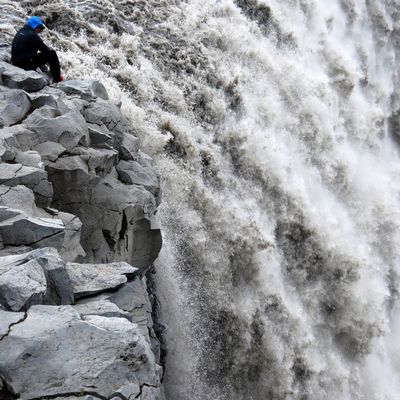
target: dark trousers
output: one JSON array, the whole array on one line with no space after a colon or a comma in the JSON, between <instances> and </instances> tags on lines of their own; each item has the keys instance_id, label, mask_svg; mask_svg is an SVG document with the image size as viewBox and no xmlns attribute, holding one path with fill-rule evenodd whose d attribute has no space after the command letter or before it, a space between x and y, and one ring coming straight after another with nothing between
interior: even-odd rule
<instances>
[{"instance_id":1,"label":"dark trousers","mask_svg":"<svg viewBox=\"0 0 400 400\"><path fill-rule=\"evenodd\" d=\"M37 53L35 56L28 60L13 60L13 64L23 69L28 70L36 70L37 68L46 64L49 64L52 77L54 82L60 82L60 67L59 60L57 54L55 50L51 50L45 53Z\"/></svg>"}]
</instances>

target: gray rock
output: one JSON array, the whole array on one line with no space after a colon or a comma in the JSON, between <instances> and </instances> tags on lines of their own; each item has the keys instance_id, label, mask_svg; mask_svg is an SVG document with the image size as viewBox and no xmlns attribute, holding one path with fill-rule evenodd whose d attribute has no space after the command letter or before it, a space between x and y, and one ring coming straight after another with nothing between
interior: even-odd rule
<instances>
[{"instance_id":1,"label":"gray rock","mask_svg":"<svg viewBox=\"0 0 400 400\"><path fill-rule=\"evenodd\" d=\"M163 389L159 387L151 387L145 386L143 388L140 400L165 400Z\"/></svg>"},{"instance_id":2,"label":"gray rock","mask_svg":"<svg viewBox=\"0 0 400 400\"><path fill-rule=\"evenodd\" d=\"M141 386L160 386L153 355L144 339L139 335L135 326L124 318L114 318L95 316L80 317L78 312L70 306L33 306L28 312L26 319L12 328L10 333L0 342L0 374L13 393L18 393L23 399L61 396L73 393L79 393L83 396L90 393L109 398L118 390L136 382Z\"/></svg>"},{"instance_id":3,"label":"gray rock","mask_svg":"<svg viewBox=\"0 0 400 400\"><path fill-rule=\"evenodd\" d=\"M68 151L77 146L80 141L84 138L89 137L88 130L85 120L78 111L72 110L60 116L56 109L46 106L34 111L24 122L28 128L36 133L41 143L49 141L58 143L65 147Z\"/></svg>"},{"instance_id":4,"label":"gray rock","mask_svg":"<svg viewBox=\"0 0 400 400\"><path fill-rule=\"evenodd\" d=\"M12 89L20 89L24 90L28 92L35 92L41 90L46 84L46 82L42 75L34 71L26 71L7 63L3 61L0 61L0 75L2 79L3 85L4 85Z\"/></svg>"},{"instance_id":5,"label":"gray rock","mask_svg":"<svg viewBox=\"0 0 400 400\"><path fill-rule=\"evenodd\" d=\"M40 206L45 207L49 206L53 195L52 185L47 178L47 172L39 168L27 167L20 164L0 164L1 169L0 184L4 184L11 187L19 185L23 185L31 189L35 195L36 202Z\"/></svg>"},{"instance_id":6,"label":"gray rock","mask_svg":"<svg viewBox=\"0 0 400 400\"><path fill-rule=\"evenodd\" d=\"M26 245L34 247L38 247L45 244L49 245L50 244L58 245L54 247L60 247L63 242L64 234L64 226L61 220L32 217L25 214L19 210L11 209L7 207L0 206L0 233L3 238L4 244L13 246Z\"/></svg>"},{"instance_id":7,"label":"gray rock","mask_svg":"<svg viewBox=\"0 0 400 400\"><path fill-rule=\"evenodd\" d=\"M62 212L58 212L53 218L59 218L63 223L65 228L65 232L64 239L61 246L58 250L63 260L68 261L74 261L87 255L81 245L80 240L81 235L82 223L79 218L72 214Z\"/></svg>"},{"instance_id":8,"label":"gray rock","mask_svg":"<svg viewBox=\"0 0 400 400\"><path fill-rule=\"evenodd\" d=\"M92 124L88 124L89 133L92 144L93 145L98 145L102 144L107 143L111 144L114 136L114 134L108 130L105 126L101 125Z\"/></svg>"},{"instance_id":9,"label":"gray rock","mask_svg":"<svg viewBox=\"0 0 400 400\"><path fill-rule=\"evenodd\" d=\"M157 174L153 168L144 167L135 161L129 161L121 160L116 167L120 180L124 183L129 184L134 184L141 185L147 190L151 192L154 196L158 197L159 187L159 178Z\"/></svg>"},{"instance_id":10,"label":"gray rock","mask_svg":"<svg viewBox=\"0 0 400 400\"><path fill-rule=\"evenodd\" d=\"M7 336L12 326L20 322L24 319L25 315L24 313L12 312L1 310L0 311L0 341L6 336Z\"/></svg>"},{"instance_id":11,"label":"gray rock","mask_svg":"<svg viewBox=\"0 0 400 400\"><path fill-rule=\"evenodd\" d=\"M20 152L22 153L17 153L15 157L15 162L20 164L24 166L37 168L38 169L44 169L44 165L41 158L40 154L36 151L32 151Z\"/></svg>"},{"instance_id":12,"label":"gray rock","mask_svg":"<svg viewBox=\"0 0 400 400\"><path fill-rule=\"evenodd\" d=\"M101 176L106 176L117 163L118 161L118 152L114 150L87 148L89 149L81 149L83 150L80 157L86 162L88 166L89 172Z\"/></svg>"},{"instance_id":13,"label":"gray rock","mask_svg":"<svg viewBox=\"0 0 400 400\"><path fill-rule=\"evenodd\" d=\"M152 324L151 313L152 309L148 298L146 285L143 280L138 277L128 282L116 292L108 295L107 299L116 305L120 309L130 313L132 315L132 319L138 326L143 336L150 342L149 332L149 328L152 328Z\"/></svg>"},{"instance_id":14,"label":"gray rock","mask_svg":"<svg viewBox=\"0 0 400 400\"><path fill-rule=\"evenodd\" d=\"M137 157L137 153L139 149L139 143L140 143L139 139L134 136L130 134L121 134L115 139L116 147L119 152L121 159L126 160L135 160Z\"/></svg>"},{"instance_id":15,"label":"gray rock","mask_svg":"<svg viewBox=\"0 0 400 400\"><path fill-rule=\"evenodd\" d=\"M140 385L137 383L131 383L129 384L124 386L120 388L115 392L114 393L115 399L121 399L121 396L126 399L129 400L133 400L138 398L138 395L140 395L141 391ZM118 394L119 396L115 396Z\"/></svg>"},{"instance_id":16,"label":"gray rock","mask_svg":"<svg viewBox=\"0 0 400 400\"><path fill-rule=\"evenodd\" d=\"M125 318L132 322L132 317L130 313L122 310L115 304L106 299L99 299L99 300L84 302L75 305L74 307L78 312L81 316L96 315L106 317L112 317Z\"/></svg>"},{"instance_id":17,"label":"gray rock","mask_svg":"<svg viewBox=\"0 0 400 400\"><path fill-rule=\"evenodd\" d=\"M33 215L35 206L34 200L34 196L32 190L24 186L19 185L12 187L0 185L0 206L5 206L10 208L14 208L24 212L28 215Z\"/></svg>"},{"instance_id":18,"label":"gray rock","mask_svg":"<svg viewBox=\"0 0 400 400\"><path fill-rule=\"evenodd\" d=\"M47 288L46 285L46 278L42 268L38 262L34 260L30 260L22 264L19 264L8 259L14 258L11 256L0 259L0 303L7 309L13 311L19 311L29 307L34 304L40 304L45 296Z\"/></svg>"},{"instance_id":19,"label":"gray rock","mask_svg":"<svg viewBox=\"0 0 400 400\"><path fill-rule=\"evenodd\" d=\"M13 126L0 129L0 145L2 142L11 148L16 151L26 151L30 150L35 146L40 143L38 136L32 131L28 130L25 126L19 125L15 125Z\"/></svg>"},{"instance_id":20,"label":"gray rock","mask_svg":"<svg viewBox=\"0 0 400 400\"><path fill-rule=\"evenodd\" d=\"M22 90L13 89L15 90L8 90L0 93L0 127L12 125L21 121L25 116L29 110L31 105L27 94Z\"/></svg>"},{"instance_id":21,"label":"gray rock","mask_svg":"<svg viewBox=\"0 0 400 400\"><path fill-rule=\"evenodd\" d=\"M108 100L109 98L106 90L103 84L98 81L94 80L69 80L61 82L56 87L69 95L79 95L82 99L90 101L96 98L100 98L104 100Z\"/></svg>"},{"instance_id":22,"label":"gray rock","mask_svg":"<svg viewBox=\"0 0 400 400\"><path fill-rule=\"evenodd\" d=\"M67 263L67 270L73 285L75 299L117 288L127 282L127 276L132 276L139 270L124 262L113 262L115 263L103 264L89 264Z\"/></svg>"},{"instance_id":23,"label":"gray rock","mask_svg":"<svg viewBox=\"0 0 400 400\"><path fill-rule=\"evenodd\" d=\"M130 131L129 124L125 117L122 115L121 111L115 104L110 101L103 100L98 98L97 101L93 102L86 108L84 112L84 116L87 122L98 125L102 124L106 127L111 131L117 133L122 133Z\"/></svg>"},{"instance_id":24,"label":"gray rock","mask_svg":"<svg viewBox=\"0 0 400 400\"><path fill-rule=\"evenodd\" d=\"M54 248L43 248L26 253L17 255L12 255L0 258L0 303L5 307L13 311L17 311L28 308L32 305L37 304L50 304L57 305L72 304L74 300L72 284L66 269L66 265Z\"/></svg>"},{"instance_id":25,"label":"gray rock","mask_svg":"<svg viewBox=\"0 0 400 400\"><path fill-rule=\"evenodd\" d=\"M48 93L43 93L42 91L40 92L35 93L31 93L30 92L29 97L31 101L31 110L35 110L42 107L47 106L51 107L56 109L58 104L57 102L57 98L52 94Z\"/></svg>"},{"instance_id":26,"label":"gray rock","mask_svg":"<svg viewBox=\"0 0 400 400\"><path fill-rule=\"evenodd\" d=\"M46 141L35 146L34 149L36 151L41 155L42 160L47 161L55 161L66 151L65 147L58 143L54 142Z\"/></svg>"}]
</instances>

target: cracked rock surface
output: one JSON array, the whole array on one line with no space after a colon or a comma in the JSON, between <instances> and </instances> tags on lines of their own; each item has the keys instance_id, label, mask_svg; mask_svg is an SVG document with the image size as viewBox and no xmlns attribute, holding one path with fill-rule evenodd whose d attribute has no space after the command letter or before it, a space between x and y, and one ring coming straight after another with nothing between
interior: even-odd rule
<instances>
[{"instance_id":1,"label":"cracked rock surface","mask_svg":"<svg viewBox=\"0 0 400 400\"><path fill-rule=\"evenodd\" d=\"M104 86L98 81L70 80L49 87L41 74L34 71L24 71L7 63L7 57L1 57L0 68L0 398L43 399L115 399L164 400L159 346L154 332L145 274L151 267L161 247L161 234L154 221L160 198L159 177L152 167L152 159L140 151L140 144L119 107L111 101Z\"/></svg>"}]
</instances>

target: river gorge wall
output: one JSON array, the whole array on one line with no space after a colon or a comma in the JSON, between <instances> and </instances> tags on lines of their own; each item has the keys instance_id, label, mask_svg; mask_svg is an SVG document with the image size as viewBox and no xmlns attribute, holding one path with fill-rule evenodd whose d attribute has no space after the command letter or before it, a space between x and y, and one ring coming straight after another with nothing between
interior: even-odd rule
<instances>
[{"instance_id":1,"label":"river gorge wall","mask_svg":"<svg viewBox=\"0 0 400 400\"><path fill-rule=\"evenodd\" d=\"M156 336L152 317L154 298L150 271L161 247L161 234L155 220L160 198L159 176L153 168L151 158L141 151L139 142L117 104L110 101L105 87L96 80L70 80L51 86L45 76L34 71L24 71L11 65L8 58L9 48L2 55L0 65L0 399L80 398L162 400L164 396L161 382L163 371L160 360L160 346Z\"/></svg>"}]
</instances>

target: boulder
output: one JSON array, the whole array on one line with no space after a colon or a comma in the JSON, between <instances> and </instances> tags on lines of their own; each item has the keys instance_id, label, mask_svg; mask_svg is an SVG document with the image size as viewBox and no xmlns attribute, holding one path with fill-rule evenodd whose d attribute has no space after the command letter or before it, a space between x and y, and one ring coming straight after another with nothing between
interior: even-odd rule
<instances>
[{"instance_id":1,"label":"boulder","mask_svg":"<svg viewBox=\"0 0 400 400\"><path fill-rule=\"evenodd\" d=\"M16 209L23 212L28 215L34 215L35 204L34 199L33 191L25 186L19 185L12 187L0 185L0 206L3 206Z\"/></svg>"},{"instance_id":2,"label":"boulder","mask_svg":"<svg viewBox=\"0 0 400 400\"><path fill-rule=\"evenodd\" d=\"M13 256L0 258L0 304L8 310L15 311L20 311L29 307L34 304L41 304L46 293L46 277L40 264L34 260L29 260L24 263L17 263L12 261Z\"/></svg>"},{"instance_id":3,"label":"boulder","mask_svg":"<svg viewBox=\"0 0 400 400\"><path fill-rule=\"evenodd\" d=\"M42 160L45 161L55 161L66 151L65 147L58 143L54 142L46 141L35 146L34 149L36 151L40 154Z\"/></svg>"},{"instance_id":4,"label":"boulder","mask_svg":"<svg viewBox=\"0 0 400 400\"><path fill-rule=\"evenodd\" d=\"M109 130L116 133L120 133L129 132L130 130L129 124L126 118L123 116L119 107L110 101L103 100L98 98L96 101L91 103L84 111L84 116L87 122L98 125L102 124Z\"/></svg>"},{"instance_id":5,"label":"boulder","mask_svg":"<svg viewBox=\"0 0 400 400\"><path fill-rule=\"evenodd\" d=\"M4 85L12 89L21 89L28 92L35 92L41 90L46 84L44 77L40 74L34 71L26 71L7 63L3 61L0 61L0 74L3 84Z\"/></svg>"},{"instance_id":6,"label":"boulder","mask_svg":"<svg viewBox=\"0 0 400 400\"><path fill-rule=\"evenodd\" d=\"M46 306L40 305L31 307L25 320L13 326L10 332L0 343L0 374L12 393L16 393L24 399L68 396L75 393L81 396L89 394L103 398L112 398L114 393L125 388L125 394L129 396L129 385L136 383L139 387L160 385L158 370L154 362L154 357L147 343L138 333L136 326L124 318L113 318L97 316L82 317L70 306ZM136 385L130 389L137 391Z\"/></svg>"},{"instance_id":7,"label":"boulder","mask_svg":"<svg viewBox=\"0 0 400 400\"><path fill-rule=\"evenodd\" d=\"M67 263L67 270L73 286L74 294L75 299L95 294L101 292L117 288L127 282L127 276L132 276L139 270L124 262L117 262L105 264L85 264L71 263Z\"/></svg>"},{"instance_id":8,"label":"boulder","mask_svg":"<svg viewBox=\"0 0 400 400\"><path fill-rule=\"evenodd\" d=\"M109 99L107 92L103 84L98 81L94 80L69 80L61 82L56 87L69 95L77 95L83 99L89 101L98 98L105 100Z\"/></svg>"},{"instance_id":9,"label":"boulder","mask_svg":"<svg viewBox=\"0 0 400 400\"><path fill-rule=\"evenodd\" d=\"M83 149L80 156L88 165L89 172L103 177L110 173L112 168L118 163L118 152L114 150L102 149L97 149L89 148L87 149Z\"/></svg>"},{"instance_id":10,"label":"boulder","mask_svg":"<svg viewBox=\"0 0 400 400\"><path fill-rule=\"evenodd\" d=\"M62 115L56 109L46 106L34 111L24 122L28 128L36 133L41 143L49 141L59 143L68 150L70 150L77 146L80 141L86 137L89 138L88 129L85 121L81 114L77 111L71 110Z\"/></svg>"},{"instance_id":11,"label":"boulder","mask_svg":"<svg viewBox=\"0 0 400 400\"><path fill-rule=\"evenodd\" d=\"M15 125L10 127L6 127L0 130L0 144L3 143L16 152L21 151L27 151L32 149L32 148L40 143L38 136L32 131L21 125Z\"/></svg>"},{"instance_id":12,"label":"boulder","mask_svg":"<svg viewBox=\"0 0 400 400\"><path fill-rule=\"evenodd\" d=\"M14 89L0 92L0 127L8 126L13 125L23 120L25 116L29 110L31 105L27 94L22 90Z\"/></svg>"},{"instance_id":13,"label":"boulder","mask_svg":"<svg viewBox=\"0 0 400 400\"><path fill-rule=\"evenodd\" d=\"M89 133L92 145L97 146L107 143L111 146L114 135L114 134L107 129L104 125L99 125L88 123L88 125Z\"/></svg>"},{"instance_id":14,"label":"boulder","mask_svg":"<svg viewBox=\"0 0 400 400\"><path fill-rule=\"evenodd\" d=\"M29 151L17 153L14 160L15 162L27 167L33 167L39 169L44 169L44 165L41 158L40 154L36 151L29 150L31 151Z\"/></svg>"},{"instance_id":15,"label":"boulder","mask_svg":"<svg viewBox=\"0 0 400 400\"><path fill-rule=\"evenodd\" d=\"M23 245L34 247L42 247L44 244L49 245L51 244L55 247L61 247L64 236L64 226L61 220L54 219L33 217L25 214L22 211L2 206L0 206L0 234L3 238L4 245L16 246Z\"/></svg>"},{"instance_id":16,"label":"boulder","mask_svg":"<svg viewBox=\"0 0 400 400\"><path fill-rule=\"evenodd\" d=\"M29 97L31 101L31 109L32 111L45 106L48 106L56 109L58 104L57 101L57 97L53 94L40 91L40 92L35 93L31 93L30 92Z\"/></svg>"},{"instance_id":17,"label":"boulder","mask_svg":"<svg viewBox=\"0 0 400 400\"><path fill-rule=\"evenodd\" d=\"M143 186L147 190L151 192L155 197L158 197L159 187L159 177L153 168L145 167L135 161L129 161L121 160L116 167L118 174L119 178L123 183L130 184L135 184Z\"/></svg>"},{"instance_id":18,"label":"boulder","mask_svg":"<svg viewBox=\"0 0 400 400\"><path fill-rule=\"evenodd\" d=\"M119 152L121 159L126 160L135 160L137 156L137 153L139 149L139 139L134 136L130 134L119 134L115 140L115 145Z\"/></svg>"},{"instance_id":19,"label":"boulder","mask_svg":"<svg viewBox=\"0 0 400 400\"><path fill-rule=\"evenodd\" d=\"M40 206L45 207L49 206L53 195L52 185L47 178L47 172L39 168L27 167L20 164L0 164L1 172L0 183L11 187L19 185L23 185L31 189L35 195L36 202Z\"/></svg>"},{"instance_id":20,"label":"boulder","mask_svg":"<svg viewBox=\"0 0 400 400\"><path fill-rule=\"evenodd\" d=\"M57 252L54 248L44 248L22 254L0 257L0 304L9 310L16 311L26 309L35 304L50 304L57 305L72 304L74 300L72 285L64 262L59 256Z\"/></svg>"}]
</instances>

